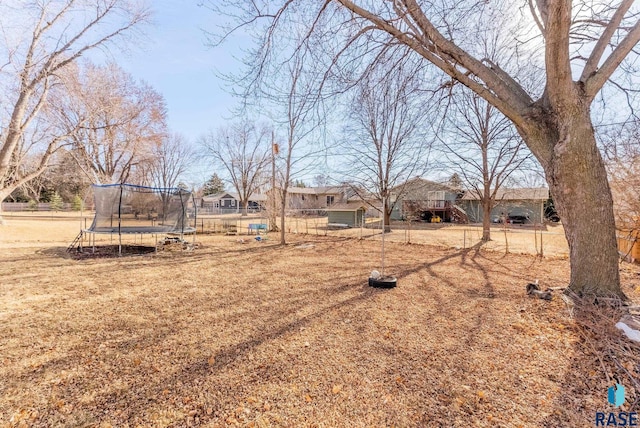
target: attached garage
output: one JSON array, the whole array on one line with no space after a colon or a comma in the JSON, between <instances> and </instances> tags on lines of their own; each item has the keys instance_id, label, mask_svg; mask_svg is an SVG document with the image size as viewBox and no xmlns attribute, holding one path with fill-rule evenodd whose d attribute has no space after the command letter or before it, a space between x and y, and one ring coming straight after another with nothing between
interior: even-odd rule
<instances>
[{"instance_id":1,"label":"attached garage","mask_svg":"<svg viewBox=\"0 0 640 428\"><path fill-rule=\"evenodd\" d=\"M541 224L544 220L544 210L546 201L549 199L549 189L545 188L500 188L497 193L495 203L491 213L492 221L499 221L500 218L507 217L521 217L524 224ZM458 203L464 208L470 223L480 223L483 219L483 208L479 196L474 192L467 192Z\"/></svg>"},{"instance_id":2,"label":"attached garage","mask_svg":"<svg viewBox=\"0 0 640 428\"><path fill-rule=\"evenodd\" d=\"M347 203L341 203L335 204L325 210L328 212L328 221L329 225L345 225L349 227L359 227L365 224L365 216L366 208L362 203L356 202L351 202Z\"/></svg>"}]
</instances>

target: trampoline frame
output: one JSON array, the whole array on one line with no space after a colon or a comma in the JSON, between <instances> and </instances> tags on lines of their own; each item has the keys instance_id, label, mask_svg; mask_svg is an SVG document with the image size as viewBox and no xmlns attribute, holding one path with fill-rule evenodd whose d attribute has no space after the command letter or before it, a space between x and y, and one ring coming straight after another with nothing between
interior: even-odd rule
<instances>
[{"instance_id":1,"label":"trampoline frame","mask_svg":"<svg viewBox=\"0 0 640 428\"><path fill-rule=\"evenodd\" d=\"M155 235L156 252L157 250L158 234L175 235L179 235L181 240L184 240L184 234L193 234L193 244L195 244L196 237L197 213L197 208L193 192L180 188L164 188L136 185L125 183L117 184L103 185L93 184L92 187L102 188L111 187L120 187L117 218L119 225L110 227L95 227L98 215L97 210L90 228L81 229L81 234L93 235L93 250L95 253L95 235L99 234L118 235L118 254L122 255L122 235L133 235L140 234L142 239L142 235L149 234ZM136 227L126 226L122 226L122 197L125 187L150 190L146 193L164 193L179 194L182 208L182 213L183 217L180 229L170 229L165 226L140 226ZM188 223L188 215L186 207L186 203L190 197L194 208L194 227L185 226L185 219ZM79 249L82 253L83 244L83 239L80 239ZM186 201L182 199L183 193L188 195ZM89 245L91 245L91 236L89 236ZM94 193L94 204L96 197Z\"/></svg>"}]
</instances>

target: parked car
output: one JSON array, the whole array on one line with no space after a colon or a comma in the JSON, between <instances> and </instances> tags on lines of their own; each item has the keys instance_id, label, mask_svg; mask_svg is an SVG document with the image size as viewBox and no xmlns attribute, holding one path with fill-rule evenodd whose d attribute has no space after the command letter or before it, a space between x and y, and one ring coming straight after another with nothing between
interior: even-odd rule
<instances>
[{"instance_id":1,"label":"parked car","mask_svg":"<svg viewBox=\"0 0 640 428\"><path fill-rule=\"evenodd\" d=\"M509 223L516 224L524 224L529 222L529 217L526 215L509 215L508 218Z\"/></svg>"},{"instance_id":2,"label":"parked car","mask_svg":"<svg viewBox=\"0 0 640 428\"><path fill-rule=\"evenodd\" d=\"M551 222L556 222L556 223L560 221L560 217L555 213L553 213L546 217L547 220Z\"/></svg>"}]
</instances>

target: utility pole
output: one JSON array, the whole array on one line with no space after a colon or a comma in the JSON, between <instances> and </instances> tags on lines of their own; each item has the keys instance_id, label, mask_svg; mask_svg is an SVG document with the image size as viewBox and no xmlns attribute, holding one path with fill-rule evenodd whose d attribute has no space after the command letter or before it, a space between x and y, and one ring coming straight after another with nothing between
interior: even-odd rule
<instances>
[{"instance_id":1,"label":"utility pole","mask_svg":"<svg viewBox=\"0 0 640 428\"><path fill-rule=\"evenodd\" d=\"M277 209L276 194L276 178L275 159L279 151L279 147L275 141L274 131L272 131L272 157L271 155L272 170L271 185L272 183L271 196L271 206L269 222L270 231L274 232L278 231L276 216Z\"/></svg>"}]
</instances>

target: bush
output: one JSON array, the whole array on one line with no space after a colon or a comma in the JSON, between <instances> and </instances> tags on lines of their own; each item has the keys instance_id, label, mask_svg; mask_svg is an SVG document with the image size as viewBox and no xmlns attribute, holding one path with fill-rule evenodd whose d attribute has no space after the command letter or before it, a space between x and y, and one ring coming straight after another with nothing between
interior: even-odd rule
<instances>
[{"instance_id":1,"label":"bush","mask_svg":"<svg viewBox=\"0 0 640 428\"><path fill-rule=\"evenodd\" d=\"M59 211L63 209L64 204L62 199L56 190L51 197L50 202L50 209L54 211Z\"/></svg>"},{"instance_id":2,"label":"bush","mask_svg":"<svg viewBox=\"0 0 640 428\"><path fill-rule=\"evenodd\" d=\"M81 211L83 208L83 202L82 198L78 195L76 194L73 199L72 204L72 210L75 211Z\"/></svg>"},{"instance_id":3,"label":"bush","mask_svg":"<svg viewBox=\"0 0 640 428\"><path fill-rule=\"evenodd\" d=\"M37 211L38 209L38 202L33 199L30 199L28 202L27 209L30 211Z\"/></svg>"}]
</instances>

